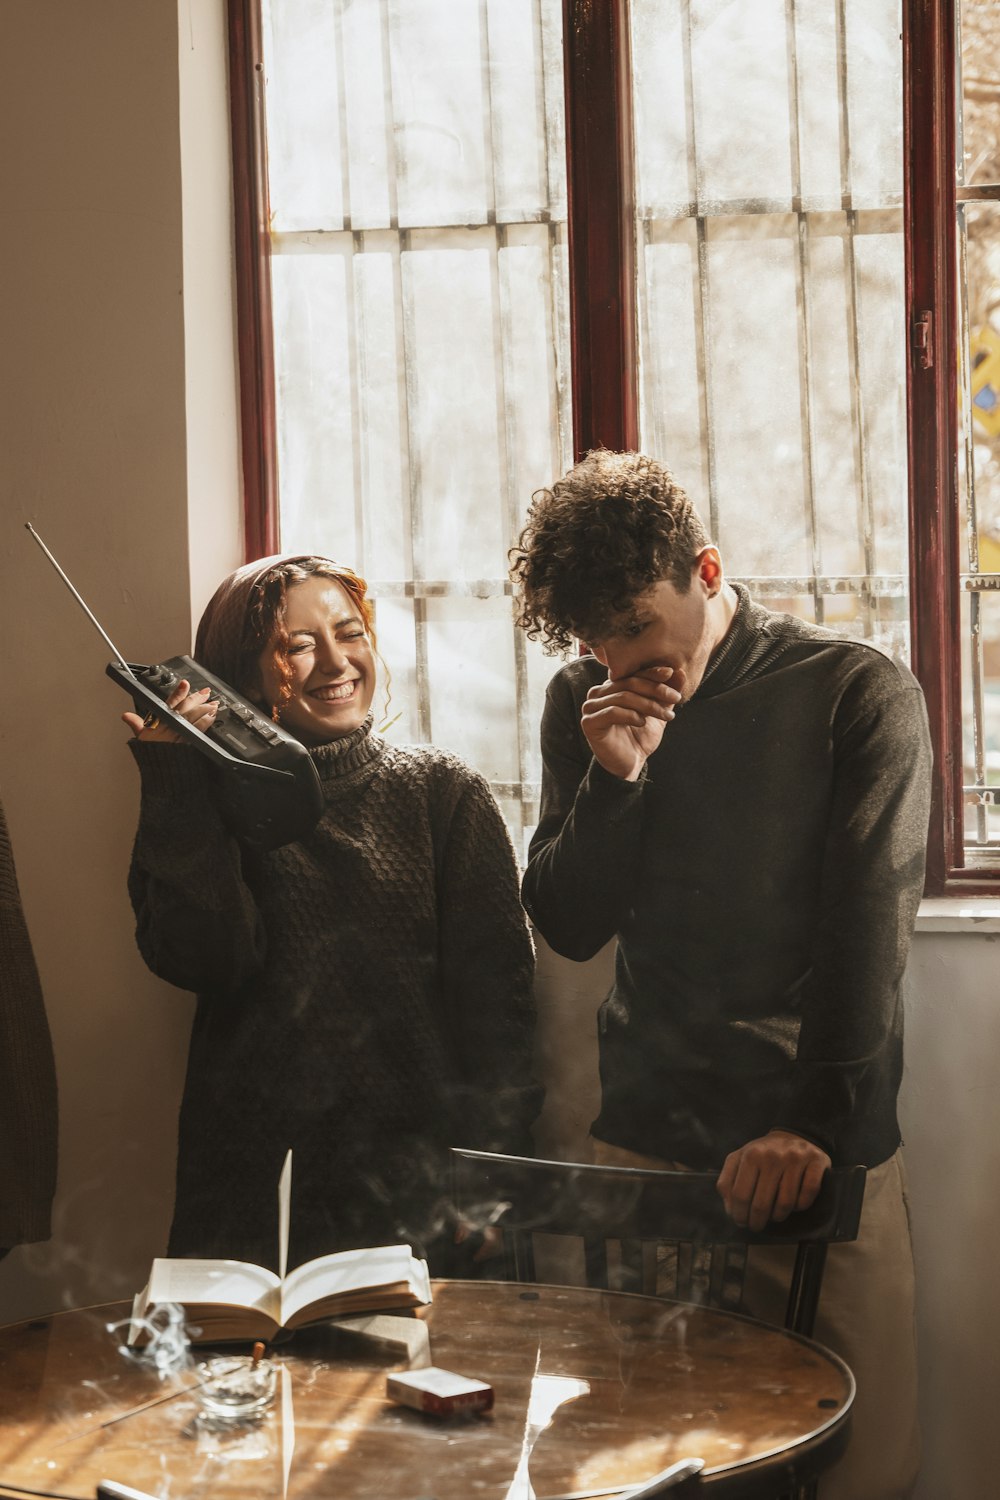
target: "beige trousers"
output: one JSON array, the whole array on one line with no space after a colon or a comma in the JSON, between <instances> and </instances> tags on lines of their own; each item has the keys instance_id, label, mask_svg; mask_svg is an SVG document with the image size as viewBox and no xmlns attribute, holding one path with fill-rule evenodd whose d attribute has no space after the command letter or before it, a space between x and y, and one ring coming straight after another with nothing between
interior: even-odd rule
<instances>
[{"instance_id":1,"label":"beige trousers","mask_svg":"<svg viewBox=\"0 0 1000 1500\"><path fill-rule=\"evenodd\" d=\"M819 1483L819 1500L907 1500L915 1485L919 1466L920 1442L917 1414L917 1368L914 1305L914 1278L905 1177L900 1151L886 1162L869 1170L858 1240L829 1247L814 1338L844 1358L855 1376L857 1388L849 1447L842 1460ZM751 1315L775 1324L783 1323L794 1250L778 1247L760 1247L750 1251L745 1286L745 1302ZM592 1160L602 1165L678 1169L678 1164L628 1151L591 1138Z\"/></svg>"}]
</instances>

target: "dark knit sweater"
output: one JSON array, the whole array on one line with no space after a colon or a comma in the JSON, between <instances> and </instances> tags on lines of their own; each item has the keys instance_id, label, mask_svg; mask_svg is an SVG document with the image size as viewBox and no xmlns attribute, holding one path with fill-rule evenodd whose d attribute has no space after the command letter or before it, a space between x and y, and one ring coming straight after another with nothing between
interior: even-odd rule
<instances>
[{"instance_id":1,"label":"dark knit sweater","mask_svg":"<svg viewBox=\"0 0 1000 1500\"><path fill-rule=\"evenodd\" d=\"M532 954L509 837L483 778L452 756L433 748L389 746L366 726L312 753L325 789L326 812L309 838L261 856L242 851L220 824L203 758L184 746L132 742L142 777L141 817L129 880L140 950L154 973L199 995L180 1122L177 1194L170 1254L228 1256L276 1263L276 1186L284 1152L293 1147L291 1265L336 1248L404 1238L424 1249L433 1239L447 1188L443 1164L447 1145L527 1151L541 1093L531 1081Z\"/></svg>"},{"instance_id":2,"label":"dark knit sweater","mask_svg":"<svg viewBox=\"0 0 1000 1500\"><path fill-rule=\"evenodd\" d=\"M21 904L14 859L4 815L0 807L0 1248L47 1239L51 1233L50 1213L56 1178L58 1113L56 1081L51 1040L36 964Z\"/></svg>"},{"instance_id":3,"label":"dark knit sweater","mask_svg":"<svg viewBox=\"0 0 1000 1500\"><path fill-rule=\"evenodd\" d=\"M922 887L929 804L930 749L922 694L912 674L879 651L758 606L740 589L737 612L694 697L679 709L637 783L614 778L593 759L579 725L582 699L607 673L593 657L569 663L551 681L542 730L544 769L541 815L523 885L524 901L538 929L560 954L584 960L618 934L615 983L598 1016L603 1104L592 1132L611 1143L707 1169L719 1166L728 1152L775 1127L789 1128L825 1147L836 1164L878 1164L900 1141L895 1106L902 1065L901 978Z\"/></svg>"}]
</instances>

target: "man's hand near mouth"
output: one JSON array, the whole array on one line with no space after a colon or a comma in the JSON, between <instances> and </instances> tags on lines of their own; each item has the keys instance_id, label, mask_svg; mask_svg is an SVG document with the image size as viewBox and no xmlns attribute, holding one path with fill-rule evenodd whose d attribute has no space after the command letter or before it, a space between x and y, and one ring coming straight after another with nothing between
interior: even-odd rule
<instances>
[{"instance_id":1,"label":"man's hand near mouth","mask_svg":"<svg viewBox=\"0 0 1000 1500\"><path fill-rule=\"evenodd\" d=\"M676 706L681 700L685 677L684 670L661 666L649 666L628 677L608 680L590 689L583 704L581 726L596 759L611 774L627 781L637 780L648 758L659 746L665 727L674 717Z\"/></svg>"}]
</instances>

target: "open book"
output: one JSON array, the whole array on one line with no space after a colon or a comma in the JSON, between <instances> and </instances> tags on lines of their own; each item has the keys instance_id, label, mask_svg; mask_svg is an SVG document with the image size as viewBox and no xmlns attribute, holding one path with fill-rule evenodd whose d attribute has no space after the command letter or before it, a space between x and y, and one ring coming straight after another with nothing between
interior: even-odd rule
<instances>
[{"instance_id":1,"label":"open book","mask_svg":"<svg viewBox=\"0 0 1000 1500\"><path fill-rule=\"evenodd\" d=\"M150 1332L144 1321L157 1303L181 1303L192 1326L188 1331L194 1342L271 1339L282 1329L291 1330L332 1317L430 1303L431 1293L427 1263L414 1257L409 1245L398 1244L333 1253L308 1261L286 1275L290 1205L291 1155L289 1150L279 1181L279 1274L260 1266L234 1260L173 1258L154 1259L148 1284L134 1299L128 1344L146 1343Z\"/></svg>"}]
</instances>

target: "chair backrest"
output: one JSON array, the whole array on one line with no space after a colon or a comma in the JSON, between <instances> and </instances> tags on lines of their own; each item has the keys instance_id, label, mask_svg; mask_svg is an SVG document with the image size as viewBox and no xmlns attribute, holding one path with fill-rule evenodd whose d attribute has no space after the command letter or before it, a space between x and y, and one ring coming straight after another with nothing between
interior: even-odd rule
<instances>
[{"instance_id":1,"label":"chair backrest","mask_svg":"<svg viewBox=\"0 0 1000 1500\"><path fill-rule=\"evenodd\" d=\"M807 1335L812 1333L828 1245L857 1238L866 1174L863 1166L827 1172L813 1206L759 1232L740 1228L728 1216L716 1189L717 1173L642 1170L534 1159L453 1148L453 1197L460 1215L474 1226L496 1221L503 1230L506 1273L516 1281L535 1280L532 1233L576 1236L583 1240L587 1284L636 1291L663 1291L664 1256L656 1256L656 1246L671 1245L669 1295L725 1307L739 1306L748 1245L785 1245L798 1247L790 1282L786 1327ZM609 1278L608 1242L618 1245L618 1260L614 1276Z\"/></svg>"}]
</instances>

